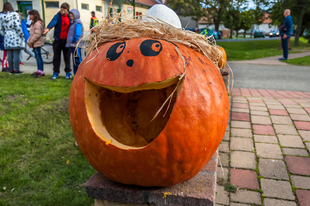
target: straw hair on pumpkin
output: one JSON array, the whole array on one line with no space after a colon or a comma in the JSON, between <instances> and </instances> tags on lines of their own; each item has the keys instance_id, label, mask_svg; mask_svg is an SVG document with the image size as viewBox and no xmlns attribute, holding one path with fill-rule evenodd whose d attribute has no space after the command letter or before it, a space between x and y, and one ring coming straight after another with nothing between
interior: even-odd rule
<instances>
[{"instance_id":1,"label":"straw hair on pumpkin","mask_svg":"<svg viewBox=\"0 0 310 206\"><path fill-rule=\"evenodd\" d=\"M197 51L201 53L212 62L217 67L219 71L224 68L219 68L218 64L222 56L222 52L217 48L216 43L213 39L213 37L209 37L186 30L177 28L159 19L146 14L140 19L133 19L132 13L124 14L126 12L116 13L115 9L113 17L109 14L105 19L101 20L97 26L93 27L93 32L85 36L82 40L88 40L88 44L86 50L88 54L103 44L114 41L128 40L134 38L145 37L149 38L166 40L171 42L180 44Z\"/></svg>"}]
</instances>

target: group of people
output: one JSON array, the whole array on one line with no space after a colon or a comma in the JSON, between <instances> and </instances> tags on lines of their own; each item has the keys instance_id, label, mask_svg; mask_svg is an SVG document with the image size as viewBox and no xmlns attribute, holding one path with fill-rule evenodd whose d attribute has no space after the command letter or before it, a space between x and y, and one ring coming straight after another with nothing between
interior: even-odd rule
<instances>
[{"instance_id":1,"label":"group of people","mask_svg":"<svg viewBox=\"0 0 310 206\"><path fill-rule=\"evenodd\" d=\"M84 31L83 25L80 19L80 12L76 9L70 10L70 7L68 3L61 4L60 11L55 15L46 28L44 23L40 16L39 12L35 10L32 10L28 12L31 21L29 35L27 29L26 22L21 15L13 10L11 3L5 1L3 8L3 10L0 15L0 33L3 37L3 46L1 49L1 38L0 41L0 49L4 50L4 56L2 64L2 71L17 75L23 73L20 69L20 51L28 47L33 49L37 63L37 71L31 75L38 77L44 76L44 66L41 54L41 47L44 46L44 42L43 35L48 33L54 27L54 40L52 45L54 54L53 61L53 75L52 79L57 79L60 72L61 52L62 50L65 64L66 79L71 79L71 69L70 58L72 54L74 73L75 75L82 60L81 49L84 45L82 40ZM91 26L98 24L98 19L92 14ZM4 63L6 54L7 55L9 68L6 68Z\"/></svg>"}]
</instances>

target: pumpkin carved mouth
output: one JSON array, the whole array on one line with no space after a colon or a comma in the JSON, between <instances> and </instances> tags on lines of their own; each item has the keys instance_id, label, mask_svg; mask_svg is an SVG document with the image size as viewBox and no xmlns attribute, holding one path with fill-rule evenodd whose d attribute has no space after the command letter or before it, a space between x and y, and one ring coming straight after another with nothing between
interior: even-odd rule
<instances>
[{"instance_id":1,"label":"pumpkin carved mouth","mask_svg":"<svg viewBox=\"0 0 310 206\"><path fill-rule=\"evenodd\" d=\"M128 87L115 87L100 85L85 78L85 100L88 117L96 134L108 144L112 144L118 147L126 149L137 149L146 146L159 136L166 125L171 114L182 84L175 90L178 84L179 76L178 76L159 82L147 83L140 86ZM170 95L171 99L165 105L164 103ZM155 119L153 118L160 108L162 108Z\"/></svg>"}]
</instances>

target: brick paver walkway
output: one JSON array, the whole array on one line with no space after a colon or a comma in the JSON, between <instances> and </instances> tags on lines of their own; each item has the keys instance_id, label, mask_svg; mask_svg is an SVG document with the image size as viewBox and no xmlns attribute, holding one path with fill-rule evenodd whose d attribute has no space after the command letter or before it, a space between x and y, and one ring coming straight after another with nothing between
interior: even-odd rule
<instances>
[{"instance_id":1,"label":"brick paver walkway","mask_svg":"<svg viewBox=\"0 0 310 206\"><path fill-rule=\"evenodd\" d=\"M219 162L217 172L217 183L216 205L227 205L240 206L253 205L276 206L310 206L310 158L309 154L310 150L310 92L298 92L235 88L232 93L231 118L230 124L228 124L227 131L219 148ZM225 187L232 185L237 186L237 192L230 192L225 190Z\"/></svg>"}]
</instances>

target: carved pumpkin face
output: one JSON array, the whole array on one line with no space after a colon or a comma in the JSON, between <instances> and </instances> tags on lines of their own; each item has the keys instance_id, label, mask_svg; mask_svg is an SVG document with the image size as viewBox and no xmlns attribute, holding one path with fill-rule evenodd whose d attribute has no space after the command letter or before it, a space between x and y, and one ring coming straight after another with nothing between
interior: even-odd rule
<instances>
[{"instance_id":1,"label":"carved pumpkin face","mask_svg":"<svg viewBox=\"0 0 310 206\"><path fill-rule=\"evenodd\" d=\"M218 147L225 132L228 119L229 104L224 83L216 67L200 53L181 45L166 41L146 38L135 38L129 40L106 43L102 45L87 56L80 66L71 88L69 107L70 120L76 140L81 150L89 162L95 169L109 178L120 183L147 186L168 186L185 181L195 176L210 159ZM180 77L186 69L186 77L180 81ZM162 108L155 119L152 117ZM182 58L176 50L176 46L181 53Z\"/></svg>"}]
</instances>

